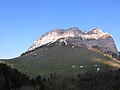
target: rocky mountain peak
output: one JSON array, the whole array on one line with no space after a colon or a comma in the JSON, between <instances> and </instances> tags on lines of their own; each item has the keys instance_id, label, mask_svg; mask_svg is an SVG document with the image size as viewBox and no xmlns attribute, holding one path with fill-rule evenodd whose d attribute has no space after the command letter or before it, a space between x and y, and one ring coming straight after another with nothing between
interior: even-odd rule
<instances>
[{"instance_id":1,"label":"rocky mountain peak","mask_svg":"<svg viewBox=\"0 0 120 90\"><path fill-rule=\"evenodd\" d=\"M97 28L93 29L87 32L87 34L96 34L103 33L101 29L100 28Z\"/></svg>"},{"instance_id":2,"label":"rocky mountain peak","mask_svg":"<svg viewBox=\"0 0 120 90\"><path fill-rule=\"evenodd\" d=\"M74 39L72 42L72 44L84 44L89 47L96 46L97 46L104 50L105 51L109 51L113 52L118 53L118 52L115 45L114 41L111 34L106 33L102 32L103 31L99 28L96 28L89 31L85 32L76 27L71 27L73 28L65 29L59 29L53 30L49 32L48 32L42 36L37 40L33 43L33 45L27 50L29 51L34 50L34 49L44 45L56 42L58 40L63 39L65 40L60 40L66 42L67 44L67 40L70 38L77 38L77 40Z\"/></svg>"},{"instance_id":3,"label":"rocky mountain peak","mask_svg":"<svg viewBox=\"0 0 120 90\"><path fill-rule=\"evenodd\" d=\"M64 31L69 34L69 33L73 33L74 35L85 34L84 32L77 27L74 27L70 28Z\"/></svg>"}]
</instances>

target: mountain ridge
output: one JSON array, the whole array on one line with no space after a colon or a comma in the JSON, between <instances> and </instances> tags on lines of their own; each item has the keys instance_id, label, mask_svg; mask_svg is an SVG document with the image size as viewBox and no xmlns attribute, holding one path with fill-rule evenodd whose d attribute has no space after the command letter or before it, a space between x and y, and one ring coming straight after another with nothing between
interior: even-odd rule
<instances>
[{"instance_id":1,"label":"mountain ridge","mask_svg":"<svg viewBox=\"0 0 120 90\"><path fill-rule=\"evenodd\" d=\"M62 42L66 43L67 46L67 41L70 41L70 38L76 38L73 40L72 45L74 42L75 46L77 42L77 45L83 44L90 48L90 47L97 46L103 50L103 51L111 53L115 53L115 54L119 55L119 53L117 49L114 41L111 34L106 33L102 32L103 31L99 28L95 28L90 30L91 31L86 31L80 30L80 29L76 27L74 27L70 28L65 30L66 29L56 29L48 32L43 35L38 39L35 41L34 42L30 48L28 48L27 52L34 50L36 48L40 47L44 45L50 44L57 41L57 40L61 40L59 41Z\"/></svg>"}]
</instances>

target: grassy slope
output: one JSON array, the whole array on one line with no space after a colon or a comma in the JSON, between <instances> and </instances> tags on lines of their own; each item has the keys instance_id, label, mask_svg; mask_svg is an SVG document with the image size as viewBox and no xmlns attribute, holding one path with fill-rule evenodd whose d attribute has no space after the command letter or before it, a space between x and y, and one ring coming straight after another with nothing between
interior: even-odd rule
<instances>
[{"instance_id":1,"label":"grassy slope","mask_svg":"<svg viewBox=\"0 0 120 90\"><path fill-rule=\"evenodd\" d=\"M104 56L104 55L94 51L88 49L84 47L85 48L77 47L77 46L73 48L72 47L71 45L65 46L60 46L56 45L53 47L54 46L50 47L46 48L46 47L41 48L33 52L37 53L37 56L33 56L33 54L30 54L26 56L24 56L10 60L5 61L12 66L18 69L24 73L25 73L31 76L35 76L39 74L43 75L47 75L51 73L56 73L68 75L68 74L72 74L83 73L87 71L96 71L96 68L98 67L102 70L101 71L108 69L113 69L112 64L116 64L119 66L113 66L118 68L120 65L120 63L118 63L112 60L108 57ZM110 62L111 62L111 66L107 64ZM81 64L83 67L84 68L80 68ZM71 66L75 65L75 67L74 68ZM93 65L99 65L96 67L97 66L95 66Z\"/></svg>"}]
</instances>

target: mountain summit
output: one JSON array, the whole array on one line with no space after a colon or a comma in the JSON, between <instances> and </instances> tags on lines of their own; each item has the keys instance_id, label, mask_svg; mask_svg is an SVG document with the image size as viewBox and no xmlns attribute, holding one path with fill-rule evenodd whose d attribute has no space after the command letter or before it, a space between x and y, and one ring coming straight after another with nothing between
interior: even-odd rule
<instances>
[{"instance_id":1,"label":"mountain summit","mask_svg":"<svg viewBox=\"0 0 120 90\"><path fill-rule=\"evenodd\" d=\"M79 46L84 44L86 46L89 48L96 46L97 46L102 50L105 52L114 53L118 55L118 50L117 52L116 46L112 37L112 35L104 32L99 28L95 28L90 30L91 31L86 31L80 30L80 29L76 27L73 27L65 30L63 29L59 29L53 30L49 32L48 32L40 37L39 39L34 42L32 46L28 49L28 52L33 50L44 45L48 45L53 43L59 40L60 42L64 42L66 45L70 43L71 44Z\"/></svg>"},{"instance_id":2,"label":"mountain summit","mask_svg":"<svg viewBox=\"0 0 120 90\"><path fill-rule=\"evenodd\" d=\"M20 57L15 58L11 60L8 60L5 62L14 67L18 69L22 72L31 76L44 75L50 75L50 73L56 73L62 75L74 75L79 73L94 72L111 70L115 70L120 68L120 63L118 57L118 52L115 45L114 41L111 34L105 33L99 28L96 28L89 31L85 31L81 30L76 27L75 27L64 30L65 29L58 29L50 31L43 35L37 40L36 40L30 48L24 53L22 53Z\"/></svg>"}]
</instances>

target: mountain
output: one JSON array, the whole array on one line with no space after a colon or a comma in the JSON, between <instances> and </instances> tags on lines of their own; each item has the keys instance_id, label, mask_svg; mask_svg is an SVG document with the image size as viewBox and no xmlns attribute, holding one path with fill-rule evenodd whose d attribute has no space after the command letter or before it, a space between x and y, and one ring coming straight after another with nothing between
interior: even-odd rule
<instances>
[{"instance_id":1,"label":"mountain","mask_svg":"<svg viewBox=\"0 0 120 90\"><path fill-rule=\"evenodd\" d=\"M118 55L119 55L119 53L116 48L114 41L111 34L106 33L102 32L103 31L99 28L96 28L86 32L83 31L78 29L77 27L73 27L75 28L70 28L66 30L62 29L59 29L51 31L47 33L42 36L37 40L33 43L33 44L28 50L28 52L32 50L34 50L34 49L47 44L48 45L57 41L57 40L61 40L59 41L62 42L66 43L66 45L72 43L70 44L76 45L78 46L83 44L88 47L90 48L94 46L97 46L102 50L106 52L110 52L115 53Z\"/></svg>"},{"instance_id":2,"label":"mountain","mask_svg":"<svg viewBox=\"0 0 120 90\"><path fill-rule=\"evenodd\" d=\"M103 71L119 69L120 68L120 64L118 60L117 59L119 53L116 48L114 41L111 34L106 33L102 32L102 30L98 28L93 29L89 31L83 31L75 27L74 28L70 28L66 30L62 29L53 30L43 35L37 40L35 41L31 47L19 57L9 60L4 61L11 66L18 69L22 72L28 75L32 76L36 76L40 74L45 76L50 74L51 73L55 73L67 75L71 75L80 73L93 72Z\"/></svg>"}]
</instances>

